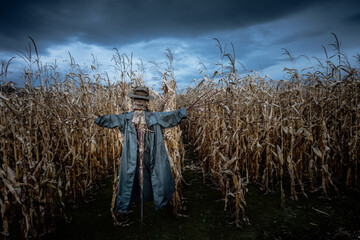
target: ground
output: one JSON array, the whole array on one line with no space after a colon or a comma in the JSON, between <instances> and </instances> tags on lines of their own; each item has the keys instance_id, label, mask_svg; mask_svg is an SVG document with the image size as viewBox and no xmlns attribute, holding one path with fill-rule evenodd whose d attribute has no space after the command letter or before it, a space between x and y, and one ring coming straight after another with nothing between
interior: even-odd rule
<instances>
[{"instance_id":1,"label":"ground","mask_svg":"<svg viewBox=\"0 0 360 240\"><path fill-rule=\"evenodd\" d=\"M54 239L98 240L133 239L231 239L360 239L360 195L351 191L343 193L339 197L329 200L323 197L321 192L309 193L309 198L300 195L297 201L286 198L286 206L280 206L280 194L275 185L273 193L266 194L256 185L248 185L246 214L251 222L251 226L245 226L240 229L229 223L235 220L228 213L224 212L224 203L222 193L216 187L209 178L203 183L202 174L192 163L196 162L196 155L190 152L186 157L188 166L194 166L186 169L183 173L186 184L183 184L184 205L186 209L185 214L189 216L177 218L172 214L172 208L171 204L159 211L155 211L153 202L145 203L144 208L144 221L142 231L140 231L140 205L133 207L129 218L132 223L129 227L113 227L110 211L110 206L112 194L112 181L110 177L106 184L96 192L91 201L75 209L70 209L66 211L71 220L70 224L60 219L55 231L46 235L42 238L47 240Z\"/></svg>"}]
</instances>

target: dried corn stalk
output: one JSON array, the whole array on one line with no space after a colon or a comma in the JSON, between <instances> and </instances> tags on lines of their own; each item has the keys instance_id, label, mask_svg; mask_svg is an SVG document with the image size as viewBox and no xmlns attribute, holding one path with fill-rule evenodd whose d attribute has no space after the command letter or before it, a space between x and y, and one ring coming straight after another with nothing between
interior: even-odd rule
<instances>
[{"instance_id":1,"label":"dried corn stalk","mask_svg":"<svg viewBox=\"0 0 360 240\"><path fill-rule=\"evenodd\" d=\"M212 79L205 75L197 83L196 88L189 88L181 97L182 105L186 106L213 89L216 94L208 94L195 111L189 111L187 122L185 126L185 135L195 146L203 163L203 174L209 173L223 191L225 202L225 208L236 215L236 222L238 226L241 220L245 223L249 222L244 214L246 186L248 182L260 182L265 192L272 191L275 182L280 182L281 204L285 204L285 190L283 186L284 181L290 183L289 196L297 200L298 191L306 196L307 187L313 190L320 189L326 197L330 188L338 192L338 186L345 182L351 188L359 189L359 146L360 106L359 101L360 89L359 70L348 65L338 65L329 61L319 67L319 71L300 75L296 69L286 69L290 77L290 81L273 81L254 72L240 76L235 68L234 56L227 54L230 64L230 72L216 71ZM217 82L215 76L220 78Z\"/></svg>"}]
</instances>

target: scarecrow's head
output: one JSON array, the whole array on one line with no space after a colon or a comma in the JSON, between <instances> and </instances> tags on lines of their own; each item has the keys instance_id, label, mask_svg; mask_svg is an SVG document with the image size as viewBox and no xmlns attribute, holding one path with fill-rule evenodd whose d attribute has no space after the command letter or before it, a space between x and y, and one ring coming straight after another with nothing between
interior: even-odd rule
<instances>
[{"instance_id":1,"label":"scarecrow's head","mask_svg":"<svg viewBox=\"0 0 360 240\"><path fill-rule=\"evenodd\" d=\"M153 100L154 97L153 96L149 94L149 90L147 87L143 86L138 86L133 89L133 92L128 95L132 100L133 110L146 110L148 109L148 105L150 100Z\"/></svg>"}]
</instances>

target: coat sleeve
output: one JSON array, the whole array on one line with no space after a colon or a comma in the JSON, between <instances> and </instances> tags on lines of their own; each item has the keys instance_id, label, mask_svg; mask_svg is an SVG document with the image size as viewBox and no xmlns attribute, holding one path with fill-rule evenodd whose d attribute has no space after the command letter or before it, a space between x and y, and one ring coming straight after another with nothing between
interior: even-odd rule
<instances>
[{"instance_id":1,"label":"coat sleeve","mask_svg":"<svg viewBox=\"0 0 360 240\"><path fill-rule=\"evenodd\" d=\"M95 121L95 123L101 127L111 128L119 127L120 131L123 132L124 132L124 128L125 122L124 124L125 119L123 114L119 115L107 115L99 116Z\"/></svg>"},{"instance_id":2,"label":"coat sleeve","mask_svg":"<svg viewBox=\"0 0 360 240\"><path fill-rule=\"evenodd\" d=\"M181 108L181 109L175 111L169 112L157 112L156 115L157 122L162 128L166 128L173 127L177 125L181 122L181 120L187 117L187 113L185 108Z\"/></svg>"}]
</instances>

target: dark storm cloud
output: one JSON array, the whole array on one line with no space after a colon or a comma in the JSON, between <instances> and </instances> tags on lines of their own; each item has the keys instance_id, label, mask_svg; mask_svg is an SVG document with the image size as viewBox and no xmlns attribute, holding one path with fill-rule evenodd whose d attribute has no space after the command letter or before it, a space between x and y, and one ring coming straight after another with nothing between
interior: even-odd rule
<instances>
[{"instance_id":1,"label":"dark storm cloud","mask_svg":"<svg viewBox=\"0 0 360 240\"><path fill-rule=\"evenodd\" d=\"M328 0L305 0L299 1L277 0L270 1L266 0L248 1L231 0L227 1L213 0L158 0L150 1L128 0L106 0L76 1L64 0L58 1L40 0L34 1L4 0L0 12L0 50L12 51L16 49L23 49L29 35L33 37L42 49L52 44L69 42L75 39L88 43L93 43L111 47L115 44L141 40L147 40L157 37L187 37L213 31L234 29L281 18L322 2L330 3Z\"/></svg>"},{"instance_id":2,"label":"dark storm cloud","mask_svg":"<svg viewBox=\"0 0 360 240\"><path fill-rule=\"evenodd\" d=\"M355 23L359 24L360 22L360 12L357 13L352 15L346 19L348 23Z\"/></svg>"}]
</instances>

